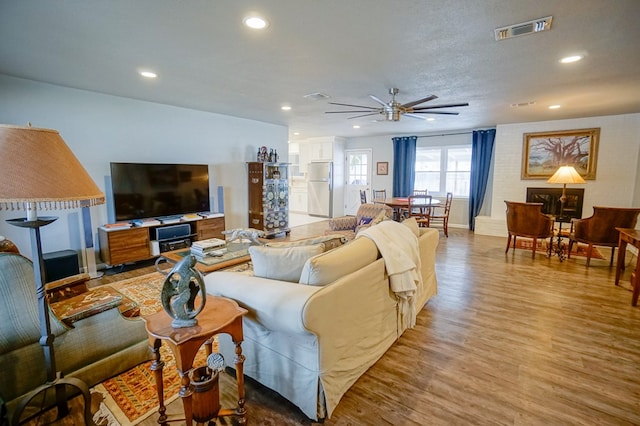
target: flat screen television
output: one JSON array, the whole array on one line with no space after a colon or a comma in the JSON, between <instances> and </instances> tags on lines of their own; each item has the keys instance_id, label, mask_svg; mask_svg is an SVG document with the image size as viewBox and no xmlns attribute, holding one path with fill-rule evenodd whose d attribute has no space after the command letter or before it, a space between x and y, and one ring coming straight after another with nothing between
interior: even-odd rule
<instances>
[{"instance_id":1,"label":"flat screen television","mask_svg":"<svg viewBox=\"0 0 640 426\"><path fill-rule=\"evenodd\" d=\"M152 218L210 211L208 165L196 164L161 164L139 163L112 163L110 165L115 218L116 221L126 221L135 219Z\"/></svg>"}]
</instances>

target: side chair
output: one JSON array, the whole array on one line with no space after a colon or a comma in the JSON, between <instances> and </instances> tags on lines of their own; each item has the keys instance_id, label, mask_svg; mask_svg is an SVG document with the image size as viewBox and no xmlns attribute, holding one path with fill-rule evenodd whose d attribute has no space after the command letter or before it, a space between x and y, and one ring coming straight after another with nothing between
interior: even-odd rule
<instances>
[{"instance_id":1,"label":"side chair","mask_svg":"<svg viewBox=\"0 0 640 426\"><path fill-rule=\"evenodd\" d=\"M535 258L538 239L552 238L553 234L554 218L542 213L542 209L543 203L534 203L505 201L507 208L506 212L508 235L508 240L505 252L508 253L512 240L514 251L516 246L516 238L519 236L533 239L532 246L532 258Z\"/></svg>"},{"instance_id":2,"label":"side chair","mask_svg":"<svg viewBox=\"0 0 640 426\"><path fill-rule=\"evenodd\" d=\"M408 217L415 217L419 227L429 227L431 219L432 212L432 208L431 204L432 200L432 195L410 195L408 198Z\"/></svg>"},{"instance_id":3,"label":"side chair","mask_svg":"<svg viewBox=\"0 0 640 426\"><path fill-rule=\"evenodd\" d=\"M444 234L448 239L448 228L449 214L452 202L453 196L452 192L448 192L446 196L446 200L444 205L434 205L432 208L432 212L430 216L430 226L434 223L442 223Z\"/></svg>"},{"instance_id":4,"label":"side chair","mask_svg":"<svg viewBox=\"0 0 640 426\"><path fill-rule=\"evenodd\" d=\"M572 230L569 237L569 251L568 258L570 257L572 245L576 242L580 242L588 244L586 266L589 267L592 254L593 245L611 247L611 253L610 268L613 264L615 250L619 243L619 232L614 228L635 228L638 217L640 213L640 208L626 208L604 207L594 206L592 216L582 219L572 219Z\"/></svg>"},{"instance_id":5,"label":"side chair","mask_svg":"<svg viewBox=\"0 0 640 426\"><path fill-rule=\"evenodd\" d=\"M383 203L386 198L386 191L387 190L384 189L380 190L373 190L373 202L378 204Z\"/></svg>"}]
</instances>

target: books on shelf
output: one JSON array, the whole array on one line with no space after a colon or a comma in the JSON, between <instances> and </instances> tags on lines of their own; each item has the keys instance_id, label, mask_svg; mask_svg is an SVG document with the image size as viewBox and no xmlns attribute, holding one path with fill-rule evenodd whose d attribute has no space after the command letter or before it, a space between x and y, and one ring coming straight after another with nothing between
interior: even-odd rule
<instances>
[{"instance_id":1,"label":"books on shelf","mask_svg":"<svg viewBox=\"0 0 640 426\"><path fill-rule=\"evenodd\" d=\"M186 214L181 217L181 220L184 221L188 221L197 220L201 219L201 216L199 214L195 213L190 213L192 214Z\"/></svg>"},{"instance_id":2,"label":"books on shelf","mask_svg":"<svg viewBox=\"0 0 640 426\"><path fill-rule=\"evenodd\" d=\"M201 212L197 214L203 218L211 218L224 217L224 213L212 212Z\"/></svg>"},{"instance_id":3,"label":"books on shelf","mask_svg":"<svg viewBox=\"0 0 640 426\"><path fill-rule=\"evenodd\" d=\"M152 226L160 225L161 223L160 221L154 218L149 218L145 219L138 219L134 220L131 222L133 226L137 227L141 227Z\"/></svg>"},{"instance_id":4,"label":"books on shelf","mask_svg":"<svg viewBox=\"0 0 640 426\"><path fill-rule=\"evenodd\" d=\"M158 217L157 220L160 221L161 224L168 224L179 223L181 220L181 216L164 216L162 217Z\"/></svg>"}]
</instances>

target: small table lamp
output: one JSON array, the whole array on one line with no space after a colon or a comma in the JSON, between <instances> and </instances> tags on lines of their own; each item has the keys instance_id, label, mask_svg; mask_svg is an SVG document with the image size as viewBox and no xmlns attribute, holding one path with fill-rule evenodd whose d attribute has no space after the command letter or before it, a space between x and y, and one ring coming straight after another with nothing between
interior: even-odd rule
<instances>
[{"instance_id":1,"label":"small table lamp","mask_svg":"<svg viewBox=\"0 0 640 426\"><path fill-rule=\"evenodd\" d=\"M567 183L574 184L583 184L586 182L575 169L573 166L562 166L546 181L549 183L563 183L563 190L562 194L560 198L561 206L561 216L563 215L564 205L566 201L566 187Z\"/></svg>"},{"instance_id":2,"label":"small table lamp","mask_svg":"<svg viewBox=\"0 0 640 426\"><path fill-rule=\"evenodd\" d=\"M59 418L64 416L68 413L64 386L69 385L77 388L83 393L85 423L93 424L90 411L90 398L88 386L78 378L63 378L61 373L56 370L54 350L45 285L45 275L40 236L40 228L56 220L56 217L38 217L37 209L65 209L85 207L105 203L105 197L56 130L0 125L0 210L26 210L26 218L12 219L6 221L14 226L30 228L31 232L32 257L40 322L41 337L40 342L43 347L47 382L26 395L20 402L13 416L13 424L17 424L24 409L36 395L50 388L55 388Z\"/></svg>"}]
</instances>

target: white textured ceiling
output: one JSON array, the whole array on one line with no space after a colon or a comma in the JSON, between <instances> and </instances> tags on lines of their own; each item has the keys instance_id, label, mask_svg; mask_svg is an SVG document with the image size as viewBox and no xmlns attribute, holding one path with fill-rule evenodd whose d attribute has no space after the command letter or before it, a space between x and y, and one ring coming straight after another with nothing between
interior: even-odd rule
<instances>
[{"instance_id":1,"label":"white textured ceiling","mask_svg":"<svg viewBox=\"0 0 640 426\"><path fill-rule=\"evenodd\" d=\"M627 0L171 0L0 0L0 73L87 90L252 119L289 126L292 139L332 135L349 137L365 135L443 132L492 126L499 124L640 112L640 0ZM388 101L390 86L401 89L397 99L402 103L434 94L440 98L428 104L469 102L469 107L455 108L459 116L438 116L431 122L404 117L398 122L374 122L368 117L349 121L350 114L324 114L342 108L303 98L306 93L323 92L334 102L376 106L368 94ZM496 42L494 28L553 15L551 31ZM241 21L252 10L269 18L270 28L261 32L249 31ZM559 58L576 53L585 54L585 59L572 65L560 65ZM140 68L154 69L160 76L152 82L136 75ZM532 101L536 104L518 108L509 105ZM562 108L551 111L547 106L561 103ZM292 111L280 111L282 104L291 105Z\"/></svg>"}]
</instances>

